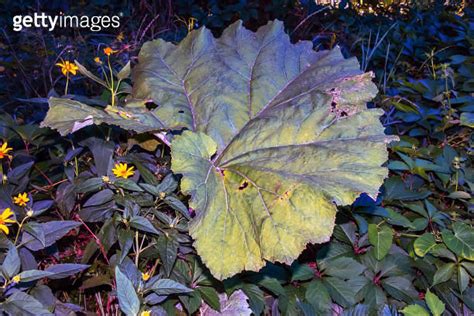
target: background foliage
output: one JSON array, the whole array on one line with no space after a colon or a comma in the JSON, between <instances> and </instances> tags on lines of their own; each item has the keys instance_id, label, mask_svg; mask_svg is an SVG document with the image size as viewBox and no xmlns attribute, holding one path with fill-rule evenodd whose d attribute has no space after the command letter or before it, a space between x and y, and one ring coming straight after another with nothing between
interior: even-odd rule
<instances>
[{"instance_id":1,"label":"background foliage","mask_svg":"<svg viewBox=\"0 0 474 316\"><path fill-rule=\"evenodd\" d=\"M13 315L20 313L27 315L83 313L116 314L120 309L129 315L151 310L155 314L213 314L212 309L238 305L241 313L297 315L354 314L456 315L472 313L474 307L472 281L474 270L474 235L472 226L472 132L474 111L473 12L470 8L446 7L436 4L425 7L413 5L398 11L389 5L371 9L354 4L345 9L322 7L308 1L242 1L238 2L198 1L116 2L92 1L87 3L3 1L0 5L2 32L0 58L0 103L5 114L1 116L0 137L12 147L12 159L1 159L4 180L0 192L0 211L8 207L14 210L17 222L24 222L16 239L18 225L11 225L8 238L2 235L2 310ZM102 71L94 57L105 60L102 49L109 45L119 52L113 56L113 66L118 71L130 60L133 64L142 42L157 37L179 42L191 28L205 25L218 35L223 28L239 18L252 30L275 18L283 20L292 40L307 39L313 42L316 49L329 49L338 44L346 56L357 56L363 70L374 71L380 94L369 106L384 108L383 123L388 134L398 135L401 140L391 144L388 166L391 172L376 202L363 195L351 206L340 209L333 238L326 244L309 247L292 266L268 264L260 273L243 273L222 282L213 279L196 255L186 230L190 215L186 197L179 191L178 178L171 174L169 150L159 142L105 126L88 128L66 137L38 126L47 109L46 97L63 95L65 80L55 65L60 59L77 60L95 73ZM12 15L43 10L54 13L101 15L122 13L121 29L98 33L75 30L52 33L31 29L18 34L9 29ZM104 107L111 96L98 85L80 75L71 77L70 92L76 96L86 96L89 103ZM114 162L125 162L136 167L136 175L126 180L115 180L111 170ZM14 205L12 197L27 191L30 200L25 208Z\"/></svg>"}]
</instances>

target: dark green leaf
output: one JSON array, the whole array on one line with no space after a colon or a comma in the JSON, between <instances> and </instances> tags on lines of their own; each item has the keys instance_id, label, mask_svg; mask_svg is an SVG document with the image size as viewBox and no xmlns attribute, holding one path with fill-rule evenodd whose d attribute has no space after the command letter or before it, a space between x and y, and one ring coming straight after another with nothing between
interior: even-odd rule
<instances>
[{"instance_id":1,"label":"dark green leaf","mask_svg":"<svg viewBox=\"0 0 474 316\"><path fill-rule=\"evenodd\" d=\"M170 279L159 279L154 282L148 285L147 289L154 291L156 294L161 295L179 294L192 292L193 290L177 282Z\"/></svg>"},{"instance_id":2,"label":"dark green leaf","mask_svg":"<svg viewBox=\"0 0 474 316\"><path fill-rule=\"evenodd\" d=\"M23 233L22 238L22 244L29 249L35 251L42 249L51 245L56 241L60 239L65 235L71 230L81 225L81 223L73 221L52 221L48 222L39 224L44 233L45 239L45 243L44 245L33 236L26 232Z\"/></svg>"},{"instance_id":3,"label":"dark green leaf","mask_svg":"<svg viewBox=\"0 0 474 316\"><path fill-rule=\"evenodd\" d=\"M67 263L63 264L58 264L50 266L44 270L53 274L49 275L49 279L60 279L68 277L80 272L90 267L88 266L90 265L80 264Z\"/></svg>"},{"instance_id":4,"label":"dark green leaf","mask_svg":"<svg viewBox=\"0 0 474 316\"><path fill-rule=\"evenodd\" d=\"M445 282L451 279L452 276L455 271L455 264L453 263L447 263L443 265L442 265L435 273L433 277L433 281L432 285L434 285Z\"/></svg>"},{"instance_id":5,"label":"dark green leaf","mask_svg":"<svg viewBox=\"0 0 474 316\"><path fill-rule=\"evenodd\" d=\"M324 285L321 280L312 280L308 285L306 290L305 297L306 301L310 303L318 315L323 315L330 311L331 307L331 298L328 291Z\"/></svg>"},{"instance_id":6,"label":"dark green leaf","mask_svg":"<svg viewBox=\"0 0 474 316\"><path fill-rule=\"evenodd\" d=\"M432 248L436 246L436 241L432 233L425 233L420 237L415 240L414 245L414 250L415 252L418 256L423 257L428 253L429 253Z\"/></svg>"},{"instance_id":7,"label":"dark green leaf","mask_svg":"<svg viewBox=\"0 0 474 316\"><path fill-rule=\"evenodd\" d=\"M117 286L117 295L121 311L127 315L134 316L138 315L140 308L140 302L132 283L127 277L127 276L120 271L119 267L115 267L115 275Z\"/></svg>"},{"instance_id":8,"label":"dark green leaf","mask_svg":"<svg viewBox=\"0 0 474 316\"><path fill-rule=\"evenodd\" d=\"M382 225L384 226L380 227L374 224L370 224L368 230L368 234L370 243L374 246L374 253L377 260L382 260L388 253L390 249L392 244L392 240L393 236L392 229L388 226Z\"/></svg>"},{"instance_id":9,"label":"dark green leaf","mask_svg":"<svg viewBox=\"0 0 474 316\"><path fill-rule=\"evenodd\" d=\"M13 246L11 246L8 251L2 265L2 269L4 274L9 278L11 278L17 274L20 270L21 264L17 249Z\"/></svg>"},{"instance_id":10,"label":"dark green leaf","mask_svg":"<svg viewBox=\"0 0 474 316\"><path fill-rule=\"evenodd\" d=\"M92 178L88 179L76 186L75 191L77 193L87 193L96 191L102 187L104 183L102 179L103 178L97 177L96 178Z\"/></svg>"},{"instance_id":11,"label":"dark green leaf","mask_svg":"<svg viewBox=\"0 0 474 316\"><path fill-rule=\"evenodd\" d=\"M114 181L114 185L121 188L131 191L139 192L143 192L143 189L139 186L133 181L129 179L125 179L121 178Z\"/></svg>"},{"instance_id":12,"label":"dark green leaf","mask_svg":"<svg viewBox=\"0 0 474 316\"><path fill-rule=\"evenodd\" d=\"M40 302L31 296L23 292L19 291L13 293L2 305L3 309L10 315L33 316L53 316Z\"/></svg>"},{"instance_id":13,"label":"dark green leaf","mask_svg":"<svg viewBox=\"0 0 474 316\"><path fill-rule=\"evenodd\" d=\"M154 234L159 235L160 233L147 218L140 216L135 216L130 219L130 226L134 228L138 229L142 231Z\"/></svg>"}]
</instances>

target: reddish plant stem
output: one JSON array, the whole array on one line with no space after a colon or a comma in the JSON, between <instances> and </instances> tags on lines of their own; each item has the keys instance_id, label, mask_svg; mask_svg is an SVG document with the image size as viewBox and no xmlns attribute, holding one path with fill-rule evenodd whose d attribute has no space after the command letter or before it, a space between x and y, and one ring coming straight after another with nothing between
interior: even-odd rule
<instances>
[{"instance_id":1,"label":"reddish plant stem","mask_svg":"<svg viewBox=\"0 0 474 316\"><path fill-rule=\"evenodd\" d=\"M75 216L75 219L79 220L82 224L95 240L96 244L98 245L101 252L101 253L106 261L107 264L110 265L110 263L106 253L105 248L100 240L93 232L88 226L80 217L77 213Z\"/></svg>"}]
</instances>

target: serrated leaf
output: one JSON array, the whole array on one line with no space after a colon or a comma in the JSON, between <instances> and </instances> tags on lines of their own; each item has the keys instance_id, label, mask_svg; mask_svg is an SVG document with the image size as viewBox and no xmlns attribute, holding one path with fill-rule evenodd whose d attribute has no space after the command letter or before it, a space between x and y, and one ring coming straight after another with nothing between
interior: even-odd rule
<instances>
[{"instance_id":1,"label":"serrated leaf","mask_svg":"<svg viewBox=\"0 0 474 316\"><path fill-rule=\"evenodd\" d=\"M431 312L434 316L441 316L445 309L445 304L433 293L429 290L428 290L425 295L425 300Z\"/></svg>"},{"instance_id":2,"label":"serrated leaf","mask_svg":"<svg viewBox=\"0 0 474 316\"><path fill-rule=\"evenodd\" d=\"M403 276L391 276L382 280L381 283L384 290L391 296L397 299L410 303L414 300L418 293L412 284L412 280L407 277Z\"/></svg>"},{"instance_id":3,"label":"serrated leaf","mask_svg":"<svg viewBox=\"0 0 474 316\"><path fill-rule=\"evenodd\" d=\"M449 230L443 230L442 233L443 240L447 247L452 251L458 255L469 260L474 261L474 229L468 225L464 223L460 222L454 222L453 225L453 232Z\"/></svg>"},{"instance_id":4,"label":"serrated leaf","mask_svg":"<svg viewBox=\"0 0 474 316\"><path fill-rule=\"evenodd\" d=\"M309 283L305 293L305 297L306 301L310 303L315 310L318 315L323 315L327 313L331 308L331 298L326 288L323 283L319 280L314 280Z\"/></svg>"},{"instance_id":5,"label":"serrated leaf","mask_svg":"<svg viewBox=\"0 0 474 316\"><path fill-rule=\"evenodd\" d=\"M385 226L380 227L375 224L370 224L368 228L368 234L370 243L374 246L374 253L377 260L382 260L388 253L390 249L392 244L393 234L392 230L389 226Z\"/></svg>"},{"instance_id":6,"label":"serrated leaf","mask_svg":"<svg viewBox=\"0 0 474 316\"><path fill-rule=\"evenodd\" d=\"M364 303L371 307L371 308L376 309L385 304L386 304L387 300L386 294L384 292L382 288L371 283L369 283L363 288L362 292L364 299Z\"/></svg>"},{"instance_id":7,"label":"serrated leaf","mask_svg":"<svg viewBox=\"0 0 474 316\"><path fill-rule=\"evenodd\" d=\"M120 271L119 267L115 267L115 276L117 284L117 295L119 303L120 309L127 315L135 316L138 315L140 308L140 302L132 283L127 277L127 276Z\"/></svg>"},{"instance_id":8,"label":"serrated leaf","mask_svg":"<svg viewBox=\"0 0 474 316\"><path fill-rule=\"evenodd\" d=\"M349 279L357 276L361 274L366 268L366 267L359 263L355 260L351 258L347 257L342 257L336 259L325 262L324 267L325 265L324 273L328 275L338 277L344 279Z\"/></svg>"},{"instance_id":9,"label":"serrated leaf","mask_svg":"<svg viewBox=\"0 0 474 316\"><path fill-rule=\"evenodd\" d=\"M151 99L159 105L154 111L169 129L185 128L190 129L172 141L172 170L183 175L182 190L192 196L190 205L198 215L190 222L190 231L199 254L215 276L221 279L243 270L259 270L267 260L291 263L309 242L318 243L327 241L332 232L336 209L332 201L342 205L351 204L362 191L375 197L388 171L381 166L387 159L386 144L388 140L378 119L382 112L376 109L367 109L365 104L377 93L370 74L361 72L355 59L344 59L339 49L315 53L310 42L291 43L280 22L271 22L254 33L243 28L240 21L231 25L218 40L205 28L192 32L178 45L159 40L145 43L140 53L139 63L134 69L134 98Z\"/></svg>"},{"instance_id":10,"label":"serrated leaf","mask_svg":"<svg viewBox=\"0 0 474 316\"><path fill-rule=\"evenodd\" d=\"M417 256L423 257L433 249L436 245L436 241L432 233L426 233L416 239L414 243L414 250Z\"/></svg>"},{"instance_id":11,"label":"serrated leaf","mask_svg":"<svg viewBox=\"0 0 474 316\"><path fill-rule=\"evenodd\" d=\"M338 304L344 307L348 307L356 303L356 295L363 285L362 281L366 282L362 278L358 279L354 279L346 281L339 278L333 277L327 277L323 278L323 282L329 293L332 299Z\"/></svg>"},{"instance_id":12,"label":"serrated leaf","mask_svg":"<svg viewBox=\"0 0 474 316\"><path fill-rule=\"evenodd\" d=\"M430 316L430 315L422 306L418 305L408 305L403 309L401 310L405 316Z\"/></svg>"},{"instance_id":13,"label":"serrated leaf","mask_svg":"<svg viewBox=\"0 0 474 316\"><path fill-rule=\"evenodd\" d=\"M305 281L313 278L314 276L314 270L306 264L299 264L298 262L294 262L291 267L292 273L291 277L291 281Z\"/></svg>"}]
</instances>

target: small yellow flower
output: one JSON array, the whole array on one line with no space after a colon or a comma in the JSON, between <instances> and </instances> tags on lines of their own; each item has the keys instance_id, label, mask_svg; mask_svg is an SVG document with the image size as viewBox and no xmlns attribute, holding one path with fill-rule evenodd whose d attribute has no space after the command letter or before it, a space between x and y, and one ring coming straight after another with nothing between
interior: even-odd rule
<instances>
[{"instance_id":1,"label":"small yellow flower","mask_svg":"<svg viewBox=\"0 0 474 316\"><path fill-rule=\"evenodd\" d=\"M33 210L28 210L30 211L27 211L26 215L29 217L32 217L34 214Z\"/></svg>"},{"instance_id":2,"label":"small yellow flower","mask_svg":"<svg viewBox=\"0 0 474 316\"><path fill-rule=\"evenodd\" d=\"M147 272L141 274L143 282L144 281L148 281L150 279L151 275Z\"/></svg>"},{"instance_id":3,"label":"small yellow flower","mask_svg":"<svg viewBox=\"0 0 474 316\"><path fill-rule=\"evenodd\" d=\"M97 64L102 64L102 62L100 58L99 57L95 57L94 60Z\"/></svg>"},{"instance_id":4,"label":"small yellow flower","mask_svg":"<svg viewBox=\"0 0 474 316\"><path fill-rule=\"evenodd\" d=\"M16 283L20 282L21 278L20 275L17 275L13 277L12 280L15 284Z\"/></svg>"},{"instance_id":5,"label":"small yellow flower","mask_svg":"<svg viewBox=\"0 0 474 316\"><path fill-rule=\"evenodd\" d=\"M14 204L19 205L17 206L23 207L27 205L27 204L30 200L26 192L22 193L20 193L15 197L13 197Z\"/></svg>"},{"instance_id":6,"label":"small yellow flower","mask_svg":"<svg viewBox=\"0 0 474 316\"><path fill-rule=\"evenodd\" d=\"M134 168L133 166L129 167L128 166L126 163L117 163L112 170L112 171L116 177L121 178L127 179L129 177L134 175Z\"/></svg>"},{"instance_id":7,"label":"small yellow flower","mask_svg":"<svg viewBox=\"0 0 474 316\"><path fill-rule=\"evenodd\" d=\"M110 182L110 177L106 176L102 176L102 181L105 183L110 183L111 181Z\"/></svg>"},{"instance_id":8,"label":"small yellow flower","mask_svg":"<svg viewBox=\"0 0 474 316\"><path fill-rule=\"evenodd\" d=\"M0 230L2 230L7 236L9 233L9 229L7 225L5 224L14 223L17 221L9 218L15 213L12 212L10 208L6 208L0 215Z\"/></svg>"},{"instance_id":9,"label":"small yellow flower","mask_svg":"<svg viewBox=\"0 0 474 316\"><path fill-rule=\"evenodd\" d=\"M6 157L12 157L7 153L13 149L9 147L7 142L4 142L0 148L0 159L2 159Z\"/></svg>"},{"instance_id":10,"label":"small yellow flower","mask_svg":"<svg viewBox=\"0 0 474 316\"><path fill-rule=\"evenodd\" d=\"M112 49L111 47L107 47L103 49L104 54L107 54L105 55L110 56L112 54L117 53L117 51Z\"/></svg>"},{"instance_id":11,"label":"small yellow flower","mask_svg":"<svg viewBox=\"0 0 474 316\"><path fill-rule=\"evenodd\" d=\"M142 311L140 315L141 316L151 316L151 311L149 310L145 310L147 311Z\"/></svg>"},{"instance_id":12,"label":"small yellow flower","mask_svg":"<svg viewBox=\"0 0 474 316\"><path fill-rule=\"evenodd\" d=\"M64 61L65 62L57 63L56 66L60 67L63 74L63 75L67 75L69 73L73 74L71 75L76 75L79 68L74 62Z\"/></svg>"}]
</instances>

